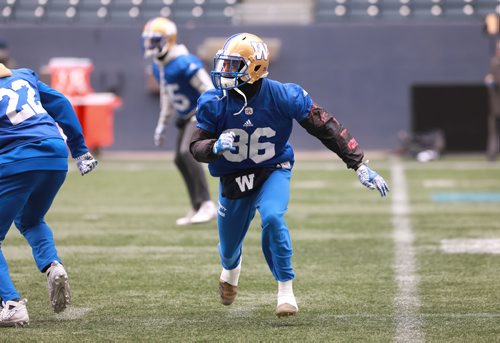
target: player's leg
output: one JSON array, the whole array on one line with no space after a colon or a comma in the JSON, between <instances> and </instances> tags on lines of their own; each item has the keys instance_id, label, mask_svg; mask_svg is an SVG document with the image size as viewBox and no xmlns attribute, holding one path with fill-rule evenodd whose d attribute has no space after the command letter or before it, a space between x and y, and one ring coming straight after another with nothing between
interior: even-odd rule
<instances>
[{"instance_id":1,"label":"player's leg","mask_svg":"<svg viewBox=\"0 0 500 343\"><path fill-rule=\"evenodd\" d=\"M66 171L34 171L32 177L35 186L23 209L19 212L15 219L16 226L31 246L34 259L39 270L46 273L50 302L55 312L62 312L71 301L71 296L67 274L57 253L51 228L45 222L44 217L50 208L55 197L64 182L66 175Z\"/></svg>"},{"instance_id":2,"label":"player's leg","mask_svg":"<svg viewBox=\"0 0 500 343\"><path fill-rule=\"evenodd\" d=\"M2 252L1 246L10 227L18 211L23 207L29 196L31 190L29 177L28 179L23 174L0 178L0 298L2 302L2 309L0 312L0 326L14 326L27 324L29 320L25 299L20 299L20 294L16 289L10 277L7 263Z\"/></svg>"},{"instance_id":3,"label":"player's leg","mask_svg":"<svg viewBox=\"0 0 500 343\"><path fill-rule=\"evenodd\" d=\"M290 196L290 186L291 171L287 169L279 169L274 171L259 191L257 198L257 207L261 216L262 224L262 249L270 270L278 282L278 304L276 310L277 316L286 316L293 315L297 312L298 308L293 292L292 281L295 275L293 269L291 260L292 254L292 244L284 216L287 210Z\"/></svg>"},{"instance_id":4,"label":"player's leg","mask_svg":"<svg viewBox=\"0 0 500 343\"><path fill-rule=\"evenodd\" d=\"M180 225L194 223L201 223L209 221L216 217L216 208L214 203L210 200L210 196L208 184L203 165L194 159L189 150L190 142L193 133L196 127L196 122L193 116L192 120L188 121L184 126L179 129L179 133L177 139L175 159L175 163L179 170L183 178L188 191L191 204L195 211L191 216L187 216L185 220L179 220L177 224Z\"/></svg>"},{"instance_id":5,"label":"player's leg","mask_svg":"<svg viewBox=\"0 0 500 343\"><path fill-rule=\"evenodd\" d=\"M257 200L257 207L261 216L262 224L262 247L266 260L273 275L278 281L285 281L294 279L294 273L291 262L292 252L292 245L287 225L284 216L287 210L290 196L289 182L290 184L291 171L286 169L278 169L271 174L258 193Z\"/></svg>"},{"instance_id":6,"label":"player's leg","mask_svg":"<svg viewBox=\"0 0 500 343\"><path fill-rule=\"evenodd\" d=\"M497 116L495 119L495 137L494 142L495 140L494 155L494 160L496 160L498 156L499 153L500 155L500 116Z\"/></svg>"},{"instance_id":7,"label":"player's leg","mask_svg":"<svg viewBox=\"0 0 500 343\"><path fill-rule=\"evenodd\" d=\"M499 153L500 145L500 117L497 117L495 113L490 113L488 117L488 131L487 152L487 156L488 160L492 161L496 160Z\"/></svg>"},{"instance_id":8,"label":"player's leg","mask_svg":"<svg viewBox=\"0 0 500 343\"><path fill-rule=\"evenodd\" d=\"M63 183L67 173L63 171L38 171L31 173L31 177L34 183L34 187L29 198L24 206L18 213L15 219L15 225L26 239L32 248L32 253L38 269L42 272L46 271L53 261L61 262L57 254L52 232L50 228L45 222L44 217L50 208L55 197Z\"/></svg>"},{"instance_id":9,"label":"player's leg","mask_svg":"<svg viewBox=\"0 0 500 343\"><path fill-rule=\"evenodd\" d=\"M219 195L219 213L218 217L219 247L219 253L223 269L220 277L219 290L221 298L221 302L225 305L229 305L235 300L241 267L242 244L251 222L255 214L254 200L253 196L232 200Z\"/></svg>"}]
</instances>

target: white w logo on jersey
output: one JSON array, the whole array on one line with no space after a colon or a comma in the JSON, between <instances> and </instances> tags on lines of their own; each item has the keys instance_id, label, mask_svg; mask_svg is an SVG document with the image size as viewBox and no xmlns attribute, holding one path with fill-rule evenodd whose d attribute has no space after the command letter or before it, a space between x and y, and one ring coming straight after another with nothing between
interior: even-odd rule
<instances>
[{"instance_id":1,"label":"white w logo on jersey","mask_svg":"<svg viewBox=\"0 0 500 343\"><path fill-rule=\"evenodd\" d=\"M249 190L253 189L253 185L254 179L255 174L251 173L253 174L245 175L235 178L236 181L239 187L241 192L245 192L247 189Z\"/></svg>"},{"instance_id":2,"label":"white w logo on jersey","mask_svg":"<svg viewBox=\"0 0 500 343\"><path fill-rule=\"evenodd\" d=\"M263 42L251 42L251 44L255 52L255 58L258 60L263 60L261 59L268 60L268 49L267 45Z\"/></svg>"}]
</instances>

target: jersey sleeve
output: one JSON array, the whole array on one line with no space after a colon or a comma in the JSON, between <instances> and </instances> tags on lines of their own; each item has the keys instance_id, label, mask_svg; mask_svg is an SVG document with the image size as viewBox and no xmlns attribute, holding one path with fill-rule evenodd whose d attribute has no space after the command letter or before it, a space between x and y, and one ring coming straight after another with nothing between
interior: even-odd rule
<instances>
[{"instance_id":1,"label":"jersey sleeve","mask_svg":"<svg viewBox=\"0 0 500 343\"><path fill-rule=\"evenodd\" d=\"M279 93L282 95L282 103L285 110L288 115L299 122L305 119L308 115L311 109L313 102L308 93L300 86L296 84L289 83L284 85L284 91Z\"/></svg>"},{"instance_id":2,"label":"jersey sleeve","mask_svg":"<svg viewBox=\"0 0 500 343\"><path fill-rule=\"evenodd\" d=\"M216 119L216 107L214 103L214 95L213 90L208 91L200 96L197 103L196 117L197 121L197 127L205 131L210 133L215 134L217 130Z\"/></svg>"},{"instance_id":3,"label":"jersey sleeve","mask_svg":"<svg viewBox=\"0 0 500 343\"><path fill-rule=\"evenodd\" d=\"M81 126L70 102L63 94L57 91L40 81L38 81L37 84L42 105L49 115L59 124L67 138L67 143L73 157L75 158L84 154L88 151L84 138Z\"/></svg>"},{"instance_id":4,"label":"jersey sleeve","mask_svg":"<svg viewBox=\"0 0 500 343\"><path fill-rule=\"evenodd\" d=\"M187 64L184 70L184 75L187 80L190 80L196 73L199 69L203 67L202 63L199 59L192 55L190 55L190 58L186 59Z\"/></svg>"},{"instance_id":5,"label":"jersey sleeve","mask_svg":"<svg viewBox=\"0 0 500 343\"><path fill-rule=\"evenodd\" d=\"M348 168L357 169L362 162L364 157L363 151L359 146L357 141L339 121L324 109L315 104L314 103L307 118L299 122L310 134L316 137L329 149L337 154L346 164Z\"/></svg>"}]
</instances>

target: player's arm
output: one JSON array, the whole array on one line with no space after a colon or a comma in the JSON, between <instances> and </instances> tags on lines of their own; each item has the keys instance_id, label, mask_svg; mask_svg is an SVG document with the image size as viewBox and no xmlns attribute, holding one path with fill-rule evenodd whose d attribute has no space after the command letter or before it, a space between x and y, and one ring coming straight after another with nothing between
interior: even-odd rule
<instances>
[{"instance_id":1,"label":"player's arm","mask_svg":"<svg viewBox=\"0 0 500 343\"><path fill-rule=\"evenodd\" d=\"M194 88L201 94L210 89L214 88L211 80L209 75L205 69L204 68L200 68L190 79L189 84Z\"/></svg>"},{"instance_id":2,"label":"player's arm","mask_svg":"<svg viewBox=\"0 0 500 343\"><path fill-rule=\"evenodd\" d=\"M197 161L202 162L209 163L215 160L226 152L234 152L238 149L233 146L235 135L231 130L227 130L218 135L216 129L217 125L216 112L218 97L212 91L208 91L200 96L198 100L197 113L196 112L197 125L192 137L190 145L190 152Z\"/></svg>"},{"instance_id":3,"label":"player's arm","mask_svg":"<svg viewBox=\"0 0 500 343\"><path fill-rule=\"evenodd\" d=\"M37 85L39 92L42 105L49 114L58 124L62 129L67 138L67 143L74 159L89 151L86 145L80 123L69 100L61 93L42 82L38 81Z\"/></svg>"},{"instance_id":4,"label":"player's arm","mask_svg":"<svg viewBox=\"0 0 500 343\"><path fill-rule=\"evenodd\" d=\"M329 149L334 152L346 163L347 167L355 170L362 164L364 155L356 140L340 122L324 109L313 103L309 113L306 118L300 121L300 125L306 129L308 133L316 137Z\"/></svg>"},{"instance_id":5,"label":"player's arm","mask_svg":"<svg viewBox=\"0 0 500 343\"><path fill-rule=\"evenodd\" d=\"M156 146L160 146L165 142L165 137L166 129L174 113L173 102L167 90L166 85L160 83L160 110L158 119L154 134L154 142Z\"/></svg>"},{"instance_id":6,"label":"player's arm","mask_svg":"<svg viewBox=\"0 0 500 343\"><path fill-rule=\"evenodd\" d=\"M316 137L329 149L334 152L346 163L347 167L355 170L359 180L364 186L370 189L377 189L382 197L386 196L389 191L388 185L383 178L367 166L363 161L364 154L354 137L339 123L337 119L330 114L324 109L313 103L310 111L306 118L299 122L308 132Z\"/></svg>"},{"instance_id":7,"label":"player's arm","mask_svg":"<svg viewBox=\"0 0 500 343\"><path fill-rule=\"evenodd\" d=\"M67 138L67 144L71 152L72 157L76 160L77 166L81 174L84 175L90 172L97 166L98 162L89 151L88 147L86 146L81 126L70 102L64 95L39 80L37 86L39 91L41 104L50 116L56 121L63 131Z\"/></svg>"},{"instance_id":8,"label":"player's arm","mask_svg":"<svg viewBox=\"0 0 500 343\"><path fill-rule=\"evenodd\" d=\"M215 154L214 150L214 146L218 138L216 135L202 129L196 128L193 134L190 145L190 151L193 156L197 161L205 163L209 163L219 158L219 155Z\"/></svg>"}]
</instances>

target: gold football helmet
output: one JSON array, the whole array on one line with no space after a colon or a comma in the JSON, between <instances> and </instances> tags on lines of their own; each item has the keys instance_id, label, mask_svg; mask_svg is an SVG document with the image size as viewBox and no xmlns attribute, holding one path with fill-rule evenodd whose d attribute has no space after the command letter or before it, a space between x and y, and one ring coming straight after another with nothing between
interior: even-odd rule
<instances>
[{"instance_id":1,"label":"gold football helmet","mask_svg":"<svg viewBox=\"0 0 500 343\"><path fill-rule=\"evenodd\" d=\"M176 44L177 34L177 29L174 22L166 18L160 17L152 18L145 24L142 35L143 45L145 51L144 56L147 57L160 57L165 55L170 47Z\"/></svg>"},{"instance_id":2,"label":"gold football helmet","mask_svg":"<svg viewBox=\"0 0 500 343\"><path fill-rule=\"evenodd\" d=\"M267 76L270 58L268 48L265 42L256 35L248 33L240 33L232 36L226 41L223 48L218 51L214 59L214 66L211 75L214 86L219 89L227 89L236 88L247 83L251 84L260 79Z\"/></svg>"}]
</instances>

